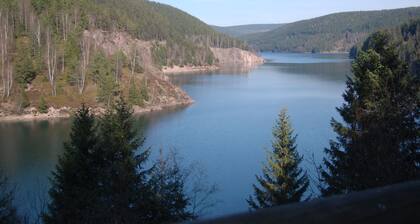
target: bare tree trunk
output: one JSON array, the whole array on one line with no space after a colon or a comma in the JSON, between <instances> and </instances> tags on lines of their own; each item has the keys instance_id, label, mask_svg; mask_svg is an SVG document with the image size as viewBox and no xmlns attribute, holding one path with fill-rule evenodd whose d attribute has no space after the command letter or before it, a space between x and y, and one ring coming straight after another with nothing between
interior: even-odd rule
<instances>
[{"instance_id":1,"label":"bare tree trunk","mask_svg":"<svg viewBox=\"0 0 420 224\"><path fill-rule=\"evenodd\" d=\"M116 60L115 75L115 81L117 85L119 82L119 71L120 67L119 63L120 65L119 59L120 61L119 56L120 56L118 52L116 55Z\"/></svg>"},{"instance_id":2,"label":"bare tree trunk","mask_svg":"<svg viewBox=\"0 0 420 224\"><path fill-rule=\"evenodd\" d=\"M1 62L1 69L2 85L2 94L3 98L5 97L6 89L6 85L5 68L5 58L4 39L4 35L3 28L4 30L3 23L3 14L1 10L0 11L0 44Z\"/></svg>"},{"instance_id":3,"label":"bare tree trunk","mask_svg":"<svg viewBox=\"0 0 420 224\"><path fill-rule=\"evenodd\" d=\"M9 46L11 39L9 41L9 36L12 36L12 31L9 26L9 11L3 12L0 9L0 37L1 59L1 74L3 86L3 95L2 93L3 98L9 97L11 93L11 91L13 84L13 72L11 64L10 66L9 50Z\"/></svg>"},{"instance_id":4,"label":"bare tree trunk","mask_svg":"<svg viewBox=\"0 0 420 224\"><path fill-rule=\"evenodd\" d=\"M47 59L48 77L50 84L52 88L52 95L55 96L56 96L56 69L57 57L57 53L54 44L52 43L53 41L51 38L51 34L49 30L47 30L47 56L46 54Z\"/></svg>"},{"instance_id":5,"label":"bare tree trunk","mask_svg":"<svg viewBox=\"0 0 420 224\"><path fill-rule=\"evenodd\" d=\"M35 35L36 33L36 37L37 43L39 48L41 48L41 26L40 21L41 20L37 19L37 29Z\"/></svg>"},{"instance_id":6,"label":"bare tree trunk","mask_svg":"<svg viewBox=\"0 0 420 224\"><path fill-rule=\"evenodd\" d=\"M130 79L131 81L134 76L135 69L136 65L137 51L137 50L134 45L133 47L134 53L133 51L132 57L130 61L131 73L131 79Z\"/></svg>"},{"instance_id":7,"label":"bare tree trunk","mask_svg":"<svg viewBox=\"0 0 420 224\"><path fill-rule=\"evenodd\" d=\"M87 69L89 64L90 58L90 53L91 43L90 38L86 37L82 37L82 44L81 42L82 50L82 59L80 73L81 73L78 82L79 94L82 94L84 90L85 86Z\"/></svg>"}]
</instances>

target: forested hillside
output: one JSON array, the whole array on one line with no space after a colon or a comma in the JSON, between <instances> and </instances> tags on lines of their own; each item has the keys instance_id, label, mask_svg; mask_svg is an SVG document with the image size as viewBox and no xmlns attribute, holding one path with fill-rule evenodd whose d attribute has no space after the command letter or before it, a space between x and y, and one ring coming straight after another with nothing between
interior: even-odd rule
<instances>
[{"instance_id":1,"label":"forested hillside","mask_svg":"<svg viewBox=\"0 0 420 224\"><path fill-rule=\"evenodd\" d=\"M376 30L394 27L420 17L420 7L409 8L390 10L338 13L312 19L287 24L269 32L247 35L242 38L252 45L263 51L280 51L303 52L347 52L354 44L367 38L368 35Z\"/></svg>"},{"instance_id":2,"label":"forested hillside","mask_svg":"<svg viewBox=\"0 0 420 224\"><path fill-rule=\"evenodd\" d=\"M216 65L217 61L210 48L235 48L247 49L246 45L241 41L215 31L208 25L182 11L167 5L143 0L1 0L0 4L0 61L2 79L0 116L18 112L46 112L51 105L56 108L78 106L82 101L92 105L106 105L122 92L133 105L144 106L162 105L190 102L189 98L183 91L167 82L164 77L156 75L162 66L188 66Z\"/></svg>"},{"instance_id":3,"label":"forested hillside","mask_svg":"<svg viewBox=\"0 0 420 224\"><path fill-rule=\"evenodd\" d=\"M420 78L420 20L415 20L397 27L393 29L384 30L385 33L389 33L392 38L390 41L394 43L395 47L397 50L402 61L406 62L408 65L411 73L416 75ZM372 37L369 37L361 46L362 50L365 51L370 48L371 48L373 44ZM357 52L360 50L354 50Z\"/></svg>"},{"instance_id":4,"label":"forested hillside","mask_svg":"<svg viewBox=\"0 0 420 224\"><path fill-rule=\"evenodd\" d=\"M252 24L248 25L228 26L224 27L220 26L212 26L214 29L222 33L224 33L232 37L240 37L246 35L270 31L280 27L285 24Z\"/></svg>"}]
</instances>

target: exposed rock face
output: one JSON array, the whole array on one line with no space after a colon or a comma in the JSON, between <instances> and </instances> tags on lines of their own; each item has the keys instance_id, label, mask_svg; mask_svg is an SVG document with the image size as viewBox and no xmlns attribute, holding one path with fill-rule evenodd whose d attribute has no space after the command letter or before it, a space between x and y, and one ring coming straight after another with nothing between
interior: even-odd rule
<instances>
[{"instance_id":1,"label":"exposed rock face","mask_svg":"<svg viewBox=\"0 0 420 224\"><path fill-rule=\"evenodd\" d=\"M152 46L152 42L137 39L126 33L120 32L107 32L99 30L92 31L84 31L84 38L90 38L95 45L96 48L100 49L109 55L113 55L119 51L123 52L128 58L135 53L138 58L136 63L139 63L145 70L145 74L137 74L137 76L144 76L147 81L147 88L150 95L150 99L146 106L152 108L169 106L190 104L192 100L182 89L170 83L166 76L162 75L160 71L154 66L151 50ZM146 107L144 111L149 110Z\"/></svg>"},{"instance_id":2,"label":"exposed rock face","mask_svg":"<svg viewBox=\"0 0 420 224\"><path fill-rule=\"evenodd\" d=\"M156 72L157 70L154 65L151 52L152 44L150 41L145 41L134 38L129 34L124 32L108 32L100 30L88 30L84 31L84 38L90 38L95 47L103 50L105 54L112 55L119 51L123 52L128 57L136 53L138 59L138 63L144 68L148 71L152 72Z\"/></svg>"},{"instance_id":3,"label":"exposed rock face","mask_svg":"<svg viewBox=\"0 0 420 224\"><path fill-rule=\"evenodd\" d=\"M137 56L136 62L144 68L144 72L135 74L134 80L139 86L145 83L149 97L142 107L136 106L134 108L135 113L141 113L159 110L166 107L175 106L186 105L194 103L190 96L178 86L173 85L165 74L170 73L204 72L217 70L226 67L240 67L248 70L264 62L262 58L251 52L235 48L228 49L214 48L211 49L217 61L216 65L202 66L189 66L165 68L161 70L154 64L152 53L153 42L148 41L139 40L124 32L108 32L100 30L85 30L82 37L89 40L95 51L99 50L103 51L106 55L110 56L120 51L126 55L129 60L135 53ZM64 94L58 97L60 99L50 101L50 108L47 114L40 114L35 107L16 113L16 108L6 103L0 104L0 121L47 119L68 117L80 105L77 103L72 103L72 98L81 96L73 94L75 93L71 86L63 90ZM85 90L85 95L83 101L94 109L94 114L101 114L103 111L103 104L96 102L97 85L87 83ZM122 94L127 94L131 80L130 70L123 70L120 82ZM42 91L43 86L31 86L26 90L27 96L38 96L43 94Z\"/></svg>"},{"instance_id":4,"label":"exposed rock face","mask_svg":"<svg viewBox=\"0 0 420 224\"><path fill-rule=\"evenodd\" d=\"M212 51L218 61L218 65L221 67L237 67L252 68L261 64L264 63L264 59L255 54L255 53L236 48L226 48L228 49L220 48L211 48Z\"/></svg>"}]
</instances>

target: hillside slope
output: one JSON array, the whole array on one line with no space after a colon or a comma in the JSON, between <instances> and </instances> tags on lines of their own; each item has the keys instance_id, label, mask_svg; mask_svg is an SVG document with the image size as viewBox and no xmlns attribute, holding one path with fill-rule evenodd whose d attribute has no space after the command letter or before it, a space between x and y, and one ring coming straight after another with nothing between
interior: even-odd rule
<instances>
[{"instance_id":1,"label":"hillside slope","mask_svg":"<svg viewBox=\"0 0 420 224\"><path fill-rule=\"evenodd\" d=\"M266 51L280 51L303 52L347 52L356 43L364 39L371 33L377 30L387 28L391 28L420 17L420 7L414 7L401 9L374 11L350 12L338 13L307 20L290 23L268 32L248 35L241 38L261 50Z\"/></svg>"},{"instance_id":2,"label":"hillside slope","mask_svg":"<svg viewBox=\"0 0 420 224\"><path fill-rule=\"evenodd\" d=\"M217 31L223 33L232 37L240 37L246 35L258 33L267 32L275 29L280 27L285 24L251 24L249 25L228 26L224 27L220 26L211 26Z\"/></svg>"},{"instance_id":3,"label":"hillside slope","mask_svg":"<svg viewBox=\"0 0 420 224\"><path fill-rule=\"evenodd\" d=\"M0 68L1 84L0 118L14 114L33 114L39 117L50 110L53 116L62 113L56 109L62 108L64 114L83 103L99 109L105 107L119 95L123 95L139 112L171 105L188 104L192 101L186 93L170 83L160 70L164 67L181 66L218 66L219 61L213 52L212 48L232 48L246 50L247 46L244 42L214 31L211 27L191 15L170 6L144 0L59 0L55 1L45 0L2 0L0 4Z\"/></svg>"}]
</instances>

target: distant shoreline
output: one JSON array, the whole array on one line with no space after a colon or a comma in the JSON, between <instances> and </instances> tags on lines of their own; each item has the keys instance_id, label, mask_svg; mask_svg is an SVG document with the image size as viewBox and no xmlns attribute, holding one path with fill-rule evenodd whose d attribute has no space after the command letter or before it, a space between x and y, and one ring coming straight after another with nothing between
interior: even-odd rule
<instances>
[{"instance_id":1,"label":"distant shoreline","mask_svg":"<svg viewBox=\"0 0 420 224\"><path fill-rule=\"evenodd\" d=\"M211 66L182 66L184 67L179 66L167 67L162 68L162 70L163 74L167 75L182 74L186 73L191 74L196 73L211 72L215 71L220 70L220 67L218 66L213 65Z\"/></svg>"},{"instance_id":2,"label":"distant shoreline","mask_svg":"<svg viewBox=\"0 0 420 224\"><path fill-rule=\"evenodd\" d=\"M332 51L318 52L314 53L310 52L302 52L286 51L272 51L269 50L265 51L260 51L260 53L282 53L299 54L349 54L349 52Z\"/></svg>"}]
</instances>

